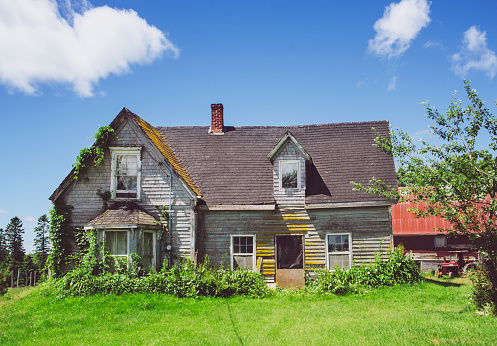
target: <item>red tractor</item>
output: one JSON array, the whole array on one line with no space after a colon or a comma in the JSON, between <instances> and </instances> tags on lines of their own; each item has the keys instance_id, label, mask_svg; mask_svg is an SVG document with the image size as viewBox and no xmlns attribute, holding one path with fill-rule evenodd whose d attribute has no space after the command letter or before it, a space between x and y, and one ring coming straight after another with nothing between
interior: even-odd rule
<instances>
[{"instance_id":1,"label":"red tractor","mask_svg":"<svg viewBox=\"0 0 497 346\"><path fill-rule=\"evenodd\" d=\"M439 278L447 274L450 280L451 279L459 275L460 271L465 271L469 268L475 266L478 262L478 255L473 253L468 250L459 250L457 251L449 251L449 260L448 262L444 256L444 263L438 264L438 270L437 277ZM452 260L452 258L457 258L457 260Z\"/></svg>"}]
</instances>

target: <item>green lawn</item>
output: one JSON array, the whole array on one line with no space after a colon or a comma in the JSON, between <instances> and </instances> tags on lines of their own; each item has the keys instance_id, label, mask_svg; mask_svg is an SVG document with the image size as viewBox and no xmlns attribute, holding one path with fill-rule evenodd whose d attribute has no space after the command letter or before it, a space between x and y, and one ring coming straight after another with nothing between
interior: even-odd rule
<instances>
[{"instance_id":1,"label":"green lawn","mask_svg":"<svg viewBox=\"0 0 497 346\"><path fill-rule=\"evenodd\" d=\"M90 297L58 299L47 288L25 289L14 289L0 299L0 345L18 344L22 345L39 344L73 345L78 344L107 345L220 344L293 344L297 345L354 344L376 345L395 344L401 345L422 344L497 344L497 317L479 316L469 305L468 295L470 290L465 279L449 280L432 280L419 284L376 289L363 295L303 297L295 294L283 295L265 299L231 298L180 299L165 295L143 294L119 296L94 296Z\"/></svg>"}]
</instances>

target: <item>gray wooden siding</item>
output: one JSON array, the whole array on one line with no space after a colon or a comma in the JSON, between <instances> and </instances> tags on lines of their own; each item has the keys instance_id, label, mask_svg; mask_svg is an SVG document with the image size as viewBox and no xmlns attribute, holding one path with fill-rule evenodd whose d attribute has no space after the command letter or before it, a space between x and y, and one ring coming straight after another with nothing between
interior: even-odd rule
<instances>
[{"instance_id":1,"label":"gray wooden siding","mask_svg":"<svg viewBox=\"0 0 497 346\"><path fill-rule=\"evenodd\" d=\"M111 163L110 152L107 151L102 165L98 167L91 167L67 188L63 196L66 203L73 206L72 215L72 227L82 227L104 211L104 202L97 194L97 190L109 191L111 178ZM173 174L172 182L171 218L173 258L177 258L183 253L193 258L193 225L192 221L193 209L193 202L176 177ZM141 177L141 199L137 203L158 219L158 211L155 206L169 206L170 188L170 179L168 171L154 159L144 148L141 157L142 168ZM129 124L125 124L116 132L118 139L111 142L111 146L139 147L144 145ZM159 261L163 259L166 253L162 251ZM163 238L167 241L169 235L165 234ZM74 243L71 248L75 250ZM113 202L109 201L109 205Z\"/></svg>"},{"instance_id":2,"label":"gray wooden siding","mask_svg":"<svg viewBox=\"0 0 497 346\"><path fill-rule=\"evenodd\" d=\"M225 266L229 267L230 245L230 234L256 234L256 249L257 261L262 260L262 273L269 282L274 281L275 267L275 247L274 240L276 234L304 234L305 268L320 267L325 267L326 261L326 234L350 232L352 236L353 260L357 263L369 262L381 248L383 257L391 243L392 232L389 207L326 209L307 210L303 208L289 207L271 211L215 211L203 212L203 239L202 254L209 256L212 264L219 265L223 260Z\"/></svg>"},{"instance_id":3,"label":"gray wooden siding","mask_svg":"<svg viewBox=\"0 0 497 346\"><path fill-rule=\"evenodd\" d=\"M305 161L296 147L290 141L285 146L274 161L273 166L273 174L274 198L278 205L304 205L305 199L306 177L306 166ZM300 169L300 174L301 190L296 190L287 189L285 190L280 190L279 178L280 166L280 160L295 160L299 161Z\"/></svg>"}]
</instances>

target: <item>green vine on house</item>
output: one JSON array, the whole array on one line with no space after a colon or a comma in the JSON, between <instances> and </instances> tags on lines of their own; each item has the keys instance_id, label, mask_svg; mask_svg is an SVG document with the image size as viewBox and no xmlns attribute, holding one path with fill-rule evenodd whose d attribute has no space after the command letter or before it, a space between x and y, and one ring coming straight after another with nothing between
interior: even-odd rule
<instances>
[{"instance_id":1,"label":"green vine on house","mask_svg":"<svg viewBox=\"0 0 497 346\"><path fill-rule=\"evenodd\" d=\"M50 223L49 236L52 247L51 253L48 255L47 264L55 278L59 277L63 274L61 267L65 260L67 253L67 245L66 243L67 235L70 230L70 215L72 206L67 205L63 202L58 202L53 204L53 208L49 211L50 217Z\"/></svg>"},{"instance_id":2,"label":"green vine on house","mask_svg":"<svg viewBox=\"0 0 497 346\"><path fill-rule=\"evenodd\" d=\"M78 179L80 173L82 173L86 169L89 162L92 161L94 167L100 166L103 162L105 155L105 150L109 145L111 138L117 138L114 129L109 126L101 126L98 130L93 137L95 140L94 144L91 147L82 149L80 151L75 164L73 164L74 172L74 180Z\"/></svg>"}]
</instances>

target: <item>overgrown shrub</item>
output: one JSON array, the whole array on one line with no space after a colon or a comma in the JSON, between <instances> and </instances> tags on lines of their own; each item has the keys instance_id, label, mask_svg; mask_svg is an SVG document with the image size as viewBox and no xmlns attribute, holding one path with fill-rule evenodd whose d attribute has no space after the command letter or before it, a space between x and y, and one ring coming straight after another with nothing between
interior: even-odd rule
<instances>
[{"instance_id":1,"label":"overgrown shrub","mask_svg":"<svg viewBox=\"0 0 497 346\"><path fill-rule=\"evenodd\" d=\"M422 277L418 267L410 255L404 255L404 246L400 245L395 248L387 250L387 260L382 260L379 252L375 257L375 260L368 264L358 265L354 265L349 269L341 268L337 266L333 271L323 270L317 270L315 279L308 280L308 286L310 291L328 291L335 294L358 293L367 288L373 288L381 286L392 286L396 284L410 283L419 282Z\"/></svg>"},{"instance_id":2,"label":"overgrown shrub","mask_svg":"<svg viewBox=\"0 0 497 346\"><path fill-rule=\"evenodd\" d=\"M484 264L480 263L475 269L469 272L469 276L472 282L472 288L471 299L478 310L487 311L492 314L497 315L497 310L496 312L495 306L497 306L497 297L495 291L489 278L489 274L486 272L487 270Z\"/></svg>"},{"instance_id":3,"label":"overgrown shrub","mask_svg":"<svg viewBox=\"0 0 497 346\"><path fill-rule=\"evenodd\" d=\"M112 269L105 259L112 256L104 256L104 261L98 261L92 253L92 248L90 244L89 251L82 256L80 266L68 273L63 277L54 281L54 285L62 296L83 296L97 294L126 294L147 292L169 294L179 297L187 297L198 298L202 296L221 297L228 297L240 295L257 298L267 296L270 292L261 274L247 271L230 271L222 269L212 269L207 257L204 263L198 264L186 258L182 258L180 262L171 268L165 264L160 272L145 273L139 267L137 262L131 264L131 269L119 264Z\"/></svg>"}]
</instances>

